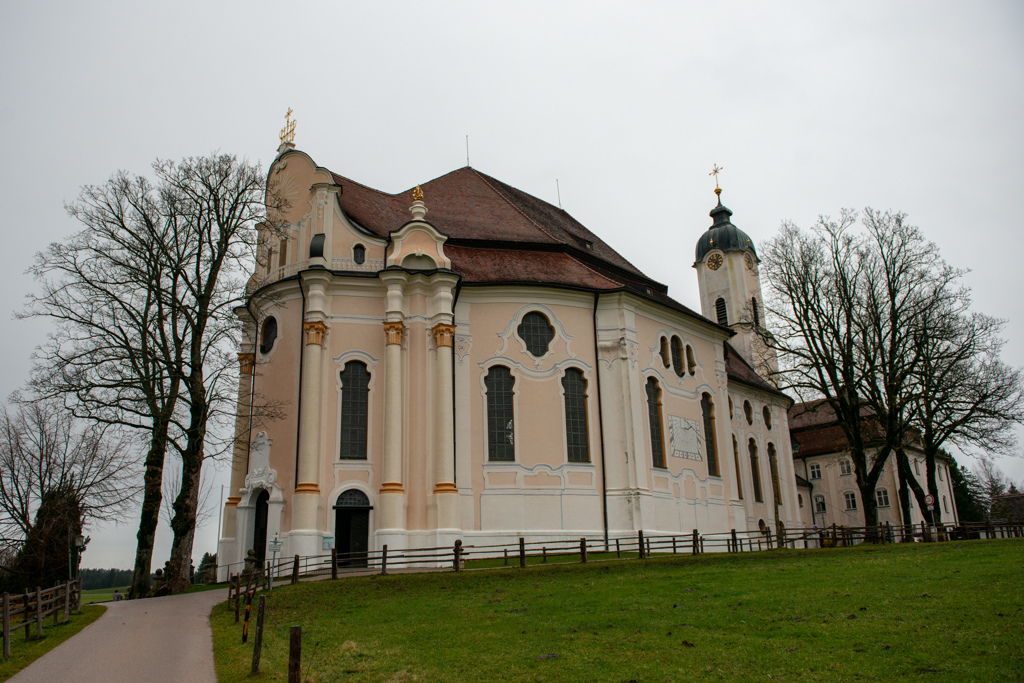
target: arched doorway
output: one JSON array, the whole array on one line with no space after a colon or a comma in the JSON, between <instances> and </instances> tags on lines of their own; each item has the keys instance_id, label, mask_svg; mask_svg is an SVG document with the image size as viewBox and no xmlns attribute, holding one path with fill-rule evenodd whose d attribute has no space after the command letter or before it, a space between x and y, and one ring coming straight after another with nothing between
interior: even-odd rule
<instances>
[{"instance_id":1,"label":"arched doorway","mask_svg":"<svg viewBox=\"0 0 1024 683\"><path fill-rule=\"evenodd\" d=\"M362 567L367 566L368 537L369 533L369 513L372 508L366 495L357 489L350 489L340 494L335 505L335 543L339 566Z\"/></svg>"},{"instance_id":2,"label":"arched doorway","mask_svg":"<svg viewBox=\"0 0 1024 683\"><path fill-rule=\"evenodd\" d=\"M253 539L253 548L257 562L257 567L262 568L266 557L268 514L268 504L270 495L268 491L264 489L259 494L256 500Z\"/></svg>"}]
</instances>

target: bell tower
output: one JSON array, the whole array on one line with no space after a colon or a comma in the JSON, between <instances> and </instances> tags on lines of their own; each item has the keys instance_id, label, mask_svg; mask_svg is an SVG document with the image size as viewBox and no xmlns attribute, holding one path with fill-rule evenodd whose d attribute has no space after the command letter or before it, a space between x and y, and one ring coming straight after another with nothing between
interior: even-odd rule
<instances>
[{"instance_id":1,"label":"bell tower","mask_svg":"<svg viewBox=\"0 0 1024 683\"><path fill-rule=\"evenodd\" d=\"M758 336L759 331L763 333L763 309L759 273L759 260L753 243L749 236L731 222L732 211L721 203L722 190L717 184L717 172L723 169L716 167L712 173L716 176L717 205L709 213L714 222L701 236L697 242L694 267L698 274L702 315L735 331L736 335L729 343L765 378L778 369L775 355Z\"/></svg>"}]
</instances>

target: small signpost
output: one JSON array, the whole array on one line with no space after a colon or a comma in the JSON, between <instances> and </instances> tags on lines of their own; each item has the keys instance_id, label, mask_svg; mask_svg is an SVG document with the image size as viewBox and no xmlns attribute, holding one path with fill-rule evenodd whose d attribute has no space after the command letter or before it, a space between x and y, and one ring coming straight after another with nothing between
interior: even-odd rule
<instances>
[{"instance_id":1,"label":"small signpost","mask_svg":"<svg viewBox=\"0 0 1024 683\"><path fill-rule=\"evenodd\" d=\"M281 550L282 542L278 540L278 536L275 532L275 539L269 542L268 547L272 554L271 566L268 575L269 589L272 590L273 586L273 576L276 565L276 555Z\"/></svg>"},{"instance_id":2,"label":"small signpost","mask_svg":"<svg viewBox=\"0 0 1024 683\"><path fill-rule=\"evenodd\" d=\"M933 495L929 494L928 493L925 497L925 502L927 506L932 508L934 507L935 499Z\"/></svg>"}]
</instances>

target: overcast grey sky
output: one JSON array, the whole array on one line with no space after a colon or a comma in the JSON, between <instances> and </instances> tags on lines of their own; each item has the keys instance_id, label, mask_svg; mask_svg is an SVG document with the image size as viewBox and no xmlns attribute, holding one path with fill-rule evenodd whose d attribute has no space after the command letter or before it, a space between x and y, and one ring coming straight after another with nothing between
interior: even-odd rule
<instances>
[{"instance_id":1,"label":"overcast grey sky","mask_svg":"<svg viewBox=\"0 0 1024 683\"><path fill-rule=\"evenodd\" d=\"M117 168L143 174L153 159L231 151L266 166L274 157L286 108L295 109L298 147L330 170L394 193L466 165L465 135L469 135L472 166L555 204L558 178L563 207L647 274L669 285L671 296L699 310L692 251L714 205L712 163L722 165L723 202L735 212L732 220L759 244L772 236L784 218L808 228L819 214L836 214L841 207L901 209L937 243L948 262L967 269L976 309L1007 319L1005 361L1024 366L1024 307L1021 303L1024 190L1024 6L1018 2L852 2L846 3L368 2L8 2L0 3L0 129L8 140L0 165L5 267L0 274L10 311L0 317L0 398L23 386L33 349L45 339L47 324L10 318L35 283L24 273L36 252L79 229L62 210L82 185L103 183ZM136 518L128 515L120 527L95 530L84 565L132 567ZM215 549L217 516L196 538L195 557ZM1024 459L999 462L1017 481L1024 480ZM167 557L170 536L161 531L154 568ZM214 481L215 496L227 481L226 467Z\"/></svg>"}]
</instances>

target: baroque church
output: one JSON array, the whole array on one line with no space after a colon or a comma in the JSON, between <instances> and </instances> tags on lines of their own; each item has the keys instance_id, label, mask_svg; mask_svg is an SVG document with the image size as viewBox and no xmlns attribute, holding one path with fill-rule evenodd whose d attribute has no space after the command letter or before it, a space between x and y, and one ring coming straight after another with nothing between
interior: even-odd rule
<instances>
[{"instance_id":1,"label":"baroque church","mask_svg":"<svg viewBox=\"0 0 1024 683\"><path fill-rule=\"evenodd\" d=\"M720 195L695 251L702 310L694 311L671 298L665 285L649 278L567 212L468 166L393 195L325 169L287 140L269 169L268 184L287 201L264 259L248 283L249 305L236 311L243 323L237 436L219 546L220 566L242 561L250 548L262 559L275 538L283 556L399 549L514 542L522 535L533 541L681 533L809 527L813 521L794 467L788 413L794 402L758 374L775 361L757 338L761 297L756 246L732 221ZM249 424L252 397L284 405L282 418L264 424Z\"/></svg>"}]
</instances>

